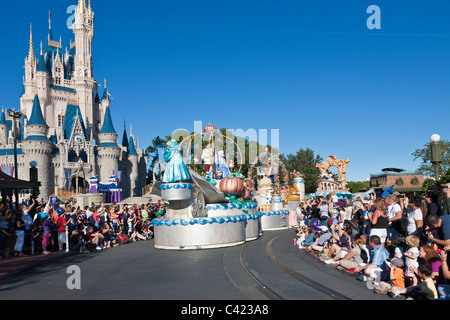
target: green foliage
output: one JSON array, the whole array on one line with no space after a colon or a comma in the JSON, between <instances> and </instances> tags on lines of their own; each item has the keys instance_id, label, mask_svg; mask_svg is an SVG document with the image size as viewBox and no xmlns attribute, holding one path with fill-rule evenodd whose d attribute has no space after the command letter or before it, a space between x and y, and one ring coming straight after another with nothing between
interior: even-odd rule
<instances>
[{"instance_id":1,"label":"green foliage","mask_svg":"<svg viewBox=\"0 0 450 320\"><path fill-rule=\"evenodd\" d=\"M346 189L347 188L349 192L354 193L358 193L360 189L366 189L367 187L366 182L358 181L348 181L346 185Z\"/></svg>"},{"instance_id":2,"label":"green foliage","mask_svg":"<svg viewBox=\"0 0 450 320\"><path fill-rule=\"evenodd\" d=\"M434 167L431 161L431 148L430 143L426 143L422 149L416 149L412 154L415 160L419 159L422 161L419 166L418 171L423 173L424 175L433 176L435 175ZM439 172L444 173L442 172L447 172L450 168L450 142L447 140L440 140L439 143L441 148L442 158L442 162L440 165Z\"/></svg>"},{"instance_id":3,"label":"green foliage","mask_svg":"<svg viewBox=\"0 0 450 320\"><path fill-rule=\"evenodd\" d=\"M317 188L316 182L320 174L320 170L316 166L317 163L320 163L324 160L318 155L314 155L314 151L308 148L304 149L300 149L296 154L280 155L280 160L285 164L286 168L289 172L293 172L295 170L301 173L305 180L305 193L314 193Z\"/></svg>"}]
</instances>

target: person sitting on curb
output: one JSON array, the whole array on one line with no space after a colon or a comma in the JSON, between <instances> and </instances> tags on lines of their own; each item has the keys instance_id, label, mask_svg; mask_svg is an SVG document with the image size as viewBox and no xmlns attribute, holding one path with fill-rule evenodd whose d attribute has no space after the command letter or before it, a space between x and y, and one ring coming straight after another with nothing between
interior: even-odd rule
<instances>
[{"instance_id":1,"label":"person sitting on curb","mask_svg":"<svg viewBox=\"0 0 450 320\"><path fill-rule=\"evenodd\" d=\"M372 250L371 252L370 263L362 267L355 269L355 272L363 272L358 276L358 280L367 281L368 288L373 290L375 281L377 285L382 280L381 273L387 269L386 259L390 258L389 257L389 252L381 244L380 236L374 235L369 238L369 245Z\"/></svg>"}]
</instances>

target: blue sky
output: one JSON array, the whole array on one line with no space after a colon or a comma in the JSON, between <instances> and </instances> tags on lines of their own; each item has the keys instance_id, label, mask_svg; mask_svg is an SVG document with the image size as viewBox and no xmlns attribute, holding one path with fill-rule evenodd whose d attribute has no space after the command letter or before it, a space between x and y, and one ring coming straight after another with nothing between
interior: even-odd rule
<instances>
[{"instance_id":1,"label":"blue sky","mask_svg":"<svg viewBox=\"0 0 450 320\"><path fill-rule=\"evenodd\" d=\"M133 133L139 137L139 146L144 149L156 135L166 136L179 127L194 131L194 121L211 122L221 128L240 129L279 129L280 153L294 153L301 148L310 148L325 159L330 154L349 159L347 180L364 180L387 166L415 170L419 165L410 154L429 141L431 134L438 133L444 139L450 139L449 115L450 87L450 26L448 22L449 2L362 0L332 1L271 0L256 1L180 0L120 1L90 0L96 16L93 47L94 76L101 85L107 77L108 88L113 98L111 111L116 129L121 135L124 120L133 126ZM1 1L0 9L0 105L19 108L24 59L28 51L29 24L33 23L34 47L37 54L41 39L46 46L48 11L52 14L52 29L54 38L62 37L64 48L74 36L65 26L72 13L67 13L68 7L76 4L77 0L44 0L20 2ZM370 16L366 11L371 4L381 8L381 30L369 30L365 23Z\"/></svg>"}]
</instances>

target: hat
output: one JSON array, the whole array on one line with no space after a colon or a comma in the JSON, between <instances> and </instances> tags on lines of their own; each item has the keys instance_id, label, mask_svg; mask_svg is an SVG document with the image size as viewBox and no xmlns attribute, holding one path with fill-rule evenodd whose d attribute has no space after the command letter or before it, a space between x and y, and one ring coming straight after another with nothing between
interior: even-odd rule
<instances>
[{"instance_id":1,"label":"hat","mask_svg":"<svg viewBox=\"0 0 450 320\"><path fill-rule=\"evenodd\" d=\"M320 230L323 231L328 231L328 228L325 226L320 226Z\"/></svg>"},{"instance_id":2,"label":"hat","mask_svg":"<svg viewBox=\"0 0 450 320\"><path fill-rule=\"evenodd\" d=\"M398 267L401 267L399 268L403 267L403 260L399 258L392 258L390 262Z\"/></svg>"}]
</instances>

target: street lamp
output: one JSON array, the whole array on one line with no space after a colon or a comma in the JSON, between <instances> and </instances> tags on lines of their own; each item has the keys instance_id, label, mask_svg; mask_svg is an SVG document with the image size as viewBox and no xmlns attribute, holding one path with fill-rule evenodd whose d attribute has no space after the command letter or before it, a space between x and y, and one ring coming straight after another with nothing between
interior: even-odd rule
<instances>
[{"instance_id":1,"label":"street lamp","mask_svg":"<svg viewBox=\"0 0 450 320\"><path fill-rule=\"evenodd\" d=\"M441 162L442 164L442 160L441 147L439 142L441 137L437 134L433 134L431 137L431 143L430 141L431 151L431 163L433 164L435 172L435 178L437 182L439 178L439 167Z\"/></svg>"},{"instance_id":2,"label":"street lamp","mask_svg":"<svg viewBox=\"0 0 450 320\"><path fill-rule=\"evenodd\" d=\"M21 112L9 109L7 111L9 116L13 118L13 122L14 146L14 175L15 179L18 179L18 174L17 153L17 120L21 120L20 119L23 115ZM16 204L16 208L18 208L19 199L18 198L18 191L16 188L15 192Z\"/></svg>"}]
</instances>

